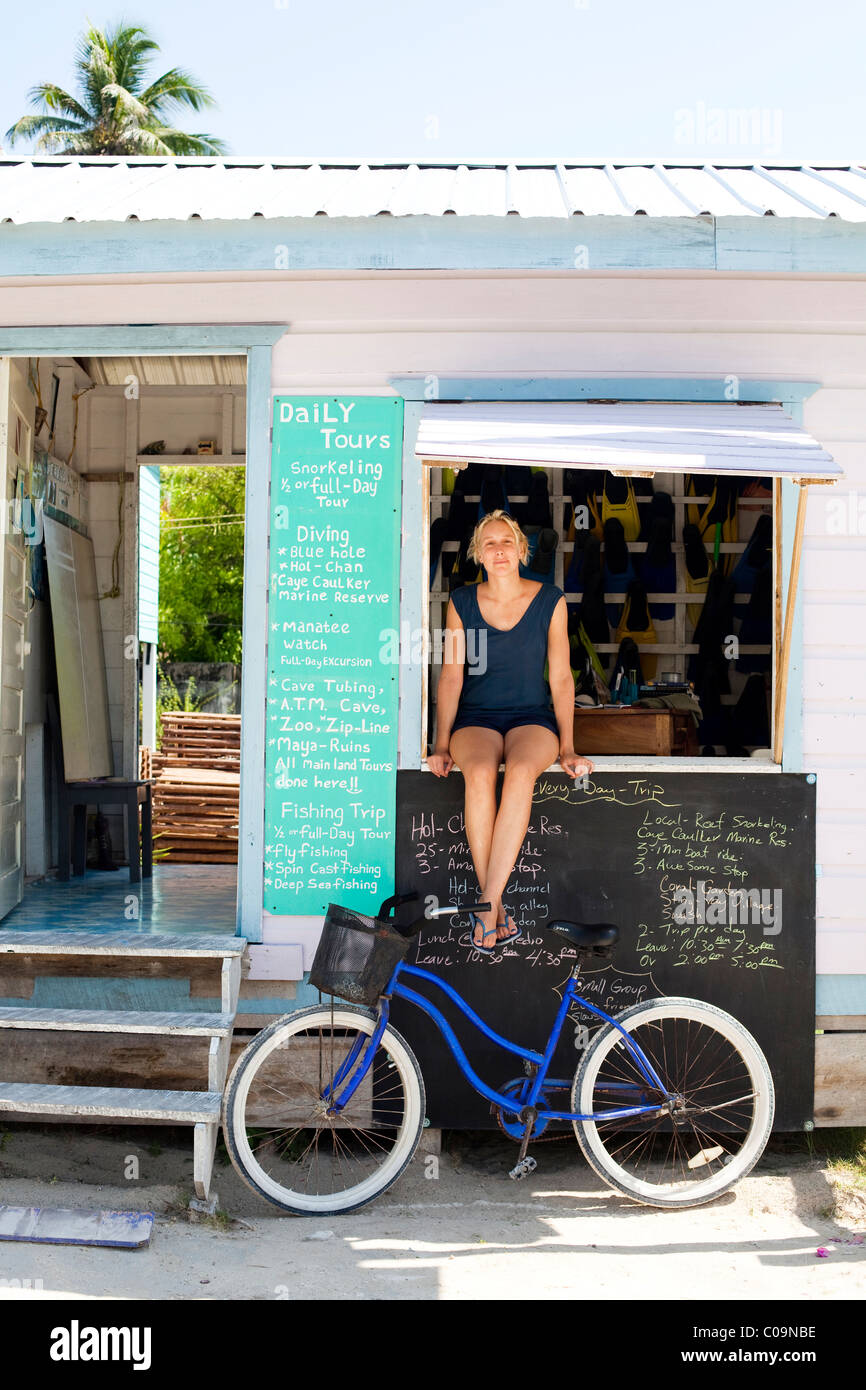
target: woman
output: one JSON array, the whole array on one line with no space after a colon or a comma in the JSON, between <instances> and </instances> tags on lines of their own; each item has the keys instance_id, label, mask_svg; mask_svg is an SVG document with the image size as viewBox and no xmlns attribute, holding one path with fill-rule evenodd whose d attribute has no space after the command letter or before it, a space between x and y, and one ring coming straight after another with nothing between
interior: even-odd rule
<instances>
[{"instance_id":1,"label":"woman","mask_svg":"<svg viewBox=\"0 0 866 1390\"><path fill-rule=\"evenodd\" d=\"M566 602L561 588L520 576L519 567L529 556L528 540L517 523L504 511L496 510L482 517L474 531L467 554L485 569L488 580L456 589L448 604L443 666L438 686L437 746L426 762L436 776L446 776L456 762L463 774L466 788L465 826L483 900L490 900L490 910L474 916L473 945L489 955L499 941L511 940L521 934L501 897L529 825L533 789L538 774L558 757L561 768L575 778L593 771L591 761L576 755L573 747L574 681L571 671ZM499 765L504 761L505 773L498 810L495 791ZM545 658L548 664L549 688L543 677Z\"/></svg>"}]
</instances>

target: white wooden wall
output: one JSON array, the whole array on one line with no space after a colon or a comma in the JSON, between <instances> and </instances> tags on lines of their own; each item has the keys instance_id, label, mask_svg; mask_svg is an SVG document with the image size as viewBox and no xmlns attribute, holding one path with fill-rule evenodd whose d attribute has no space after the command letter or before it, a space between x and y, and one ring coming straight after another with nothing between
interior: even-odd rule
<instances>
[{"instance_id":1,"label":"white wooden wall","mask_svg":"<svg viewBox=\"0 0 866 1390\"><path fill-rule=\"evenodd\" d=\"M274 391L388 392L392 374L710 375L818 380L823 387L806 405L805 424L845 467L848 477L839 490L866 504L866 362L861 327L866 317L866 283L848 278L623 272L610 274L577 271L571 274L375 274L305 280L287 271L253 282L220 282L219 315L221 322L284 322L292 327L274 350ZM866 726L862 721L866 661L866 524L847 535L828 535L823 495L810 499L803 573L805 662L804 754L807 768L818 773L818 973L866 974L866 875L862 848L866 826ZM113 276L102 283L11 286L3 290L6 318L15 323L205 322L208 316L197 279L122 284ZM120 466L115 453L103 456L106 469Z\"/></svg>"}]
</instances>

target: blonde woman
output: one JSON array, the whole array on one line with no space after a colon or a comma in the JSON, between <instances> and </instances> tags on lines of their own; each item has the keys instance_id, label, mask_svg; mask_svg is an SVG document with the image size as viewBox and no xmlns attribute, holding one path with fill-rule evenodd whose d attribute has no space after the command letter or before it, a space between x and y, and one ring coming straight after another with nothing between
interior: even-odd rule
<instances>
[{"instance_id":1,"label":"blonde woman","mask_svg":"<svg viewBox=\"0 0 866 1390\"><path fill-rule=\"evenodd\" d=\"M462 586L453 593L447 609L443 664L437 693L437 742L426 763L435 776L446 776L456 762L465 781L465 826L483 900L490 900L490 911L474 916L473 945L489 955L498 943L521 936L510 908L502 903L502 895L519 853L529 823L533 790L538 774L558 758L563 771L576 778L592 771L592 763L573 749L574 683L571 667L564 592L555 585L522 577L518 567L528 559L528 540L517 523L503 510L494 510L477 522L467 555L485 568L487 582ZM496 785L499 767L505 766L500 804L496 805ZM543 677L547 660L549 685Z\"/></svg>"}]
</instances>

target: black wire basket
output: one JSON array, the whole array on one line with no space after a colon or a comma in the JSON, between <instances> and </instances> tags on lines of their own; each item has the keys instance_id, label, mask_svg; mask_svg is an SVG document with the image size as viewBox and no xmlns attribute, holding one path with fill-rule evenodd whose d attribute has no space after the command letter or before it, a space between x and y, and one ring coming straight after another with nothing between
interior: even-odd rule
<instances>
[{"instance_id":1,"label":"black wire basket","mask_svg":"<svg viewBox=\"0 0 866 1390\"><path fill-rule=\"evenodd\" d=\"M383 920L370 917L332 903L328 907L323 930L310 973L310 984L323 992L357 1004L375 1006L384 991L397 964L405 958L411 943L410 939L396 932Z\"/></svg>"}]
</instances>

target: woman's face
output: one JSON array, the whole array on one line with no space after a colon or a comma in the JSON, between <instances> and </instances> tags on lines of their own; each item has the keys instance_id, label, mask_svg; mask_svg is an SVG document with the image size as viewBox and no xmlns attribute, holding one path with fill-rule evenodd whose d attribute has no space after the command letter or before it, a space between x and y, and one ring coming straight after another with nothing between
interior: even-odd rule
<instances>
[{"instance_id":1,"label":"woman's face","mask_svg":"<svg viewBox=\"0 0 866 1390\"><path fill-rule=\"evenodd\" d=\"M519 550L517 540L511 529L505 522L490 522L482 531L478 548L479 559L488 574L505 574L512 570L517 570L519 566Z\"/></svg>"}]
</instances>

